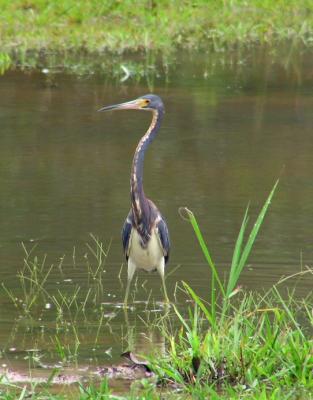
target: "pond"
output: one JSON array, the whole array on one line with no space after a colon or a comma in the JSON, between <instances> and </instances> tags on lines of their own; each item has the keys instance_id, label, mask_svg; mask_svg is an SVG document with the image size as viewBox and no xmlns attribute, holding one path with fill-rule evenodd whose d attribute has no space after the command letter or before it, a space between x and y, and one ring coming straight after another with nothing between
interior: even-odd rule
<instances>
[{"instance_id":1,"label":"pond","mask_svg":"<svg viewBox=\"0 0 313 400\"><path fill-rule=\"evenodd\" d=\"M268 288L283 276L291 275L312 264L313 188L313 140L312 53L298 52L296 56L275 56L267 49L240 54L216 54L212 60L208 53L179 55L169 73L156 75L153 81L128 79L123 82L96 74L77 76L60 72L11 70L0 77L0 186L1 229L0 234L0 280L4 285L0 292L0 335L1 365L24 370L37 365L51 367L62 360L63 364L100 365L118 362L120 353L132 345L137 352L144 353L157 344L162 349L162 338L153 335L140 319L162 310L161 280L157 275L140 273L132 288L136 301L129 317L138 332L133 338L127 328L121 306L125 290L126 270L120 240L121 229L130 206L129 191L130 166L136 144L149 125L151 114L134 111L104 114L95 112L102 106L132 99L152 91L164 99L166 114L159 135L145 156L144 191L158 206L168 222L172 246L167 283L169 294L179 302L180 290L175 284L185 280L201 297L208 299L210 274L191 227L178 214L179 207L186 206L194 212L215 261L222 272L227 273L236 239L246 207L250 205L251 225L278 177L280 183L240 283L245 290ZM304 298L312 289L312 278L297 279L296 295ZM45 288L36 295L36 278ZM99 242L103 243L104 252L100 263ZM37 264L37 275L30 275L29 270ZM292 280L285 283L291 288L296 282ZM53 263L51 271L45 282L45 275Z\"/></svg>"}]
</instances>

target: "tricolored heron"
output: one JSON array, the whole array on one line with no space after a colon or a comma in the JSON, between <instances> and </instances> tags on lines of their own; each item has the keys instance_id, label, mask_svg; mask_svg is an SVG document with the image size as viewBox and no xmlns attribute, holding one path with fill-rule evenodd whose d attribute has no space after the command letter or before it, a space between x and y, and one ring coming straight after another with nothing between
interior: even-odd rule
<instances>
[{"instance_id":1,"label":"tricolored heron","mask_svg":"<svg viewBox=\"0 0 313 400\"><path fill-rule=\"evenodd\" d=\"M133 158L130 181L131 209L125 221L122 231L122 240L124 251L128 265L128 276L124 304L127 305L130 285L136 269L143 269L147 271L152 271L157 270L161 277L166 302L168 301L164 275L164 269L169 257L170 243L167 225L162 215L154 203L146 197L143 188L143 168L145 152L159 130L164 113L164 106L160 97L152 94L148 94L135 100L120 104L103 107L98 111L107 111L131 109L151 111L153 115L150 127L141 139L138 144Z\"/></svg>"}]
</instances>

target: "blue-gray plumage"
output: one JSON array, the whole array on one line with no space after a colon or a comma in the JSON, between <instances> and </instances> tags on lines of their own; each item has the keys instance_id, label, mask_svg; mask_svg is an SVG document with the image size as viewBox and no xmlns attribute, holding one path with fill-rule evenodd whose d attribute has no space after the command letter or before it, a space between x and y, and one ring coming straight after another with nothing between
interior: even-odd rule
<instances>
[{"instance_id":1,"label":"blue-gray plumage","mask_svg":"<svg viewBox=\"0 0 313 400\"><path fill-rule=\"evenodd\" d=\"M170 243L168 229L165 220L153 202L146 197L143 188L143 165L145 152L159 130L164 113L164 106L162 100L157 95L149 94L132 101L116 105L105 107L98 111L103 111L129 109L137 109L141 110L152 111L153 115L152 121L149 128L138 144L134 155L131 172L130 186L131 198L131 209L125 221L122 231L122 240L125 256L128 263L128 278L124 304L127 305L130 284L136 269L143 269L147 271L157 270L161 276L165 298L167 302L168 300L164 276L164 269L169 257Z\"/></svg>"}]
</instances>

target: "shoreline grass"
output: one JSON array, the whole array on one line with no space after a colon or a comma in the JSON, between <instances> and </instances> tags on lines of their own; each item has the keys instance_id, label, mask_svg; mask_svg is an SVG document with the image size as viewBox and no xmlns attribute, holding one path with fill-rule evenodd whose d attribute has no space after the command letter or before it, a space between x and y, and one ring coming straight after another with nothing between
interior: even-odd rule
<instances>
[{"instance_id":1,"label":"shoreline grass","mask_svg":"<svg viewBox=\"0 0 313 400\"><path fill-rule=\"evenodd\" d=\"M252 0L248 2L243 0L223 1L188 0L182 1L177 0L161 1L127 0L118 2L93 0L86 2L79 0L51 1L33 0L1 0L0 33L1 54L0 63L0 71L12 63L24 66L29 64L29 60L40 57L44 54L78 52L88 55L96 54L104 59L109 53L117 56L129 52L158 53L165 56L179 49L186 50L204 50L223 51L229 49L258 44L277 46L283 42L296 43L313 46L313 3L306 0L290 0L272 1ZM62 65L62 56L59 61Z\"/></svg>"},{"instance_id":2,"label":"shoreline grass","mask_svg":"<svg viewBox=\"0 0 313 400\"><path fill-rule=\"evenodd\" d=\"M242 0L224 1L186 0L182 2L177 0L163 1L128 0L121 2L92 0L87 2L70 0L61 1L21 0L11 1L1 0L1 22L0 26L1 48L9 50L18 48L42 50L83 49L90 51L108 51L116 53L127 51L150 50L163 51L178 47L188 49L202 48L210 43L217 48L242 43L274 43L283 40L299 39L308 45L313 42L313 4L305 0L291 0L271 1L252 0L248 2Z\"/></svg>"},{"instance_id":3,"label":"shoreline grass","mask_svg":"<svg viewBox=\"0 0 313 400\"><path fill-rule=\"evenodd\" d=\"M163 333L169 344L167 354L163 357L150 357L151 367L165 385L173 385L197 399L230 399L264 399L301 398L310 399L313 393L313 345L312 334L313 322L311 312L313 297L297 302L292 295L283 298L276 285L266 293L241 293L231 307L227 318L223 318L222 309L213 327L208 317L209 307L185 284L185 290L194 301L194 306L190 307L186 316L176 309L176 316L181 322L181 330L173 332L169 323L163 320Z\"/></svg>"},{"instance_id":4,"label":"shoreline grass","mask_svg":"<svg viewBox=\"0 0 313 400\"><path fill-rule=\"evenodd\" d=\"M174 305L174 311L181 325L180 330L172 332L167 319L163 319L163 333L169 344L166 357L151 359L152 367L161 381L174 384L193 396L198 393L197 398L216 398L220 394L226 398L244 398L251 394L265 397L269 393L275 393L270 398L276 399L284 393L284 398L292 397L296 390L306 392L313 391L313 343L312 336L313 320L309 298L298 303L291 294L286 298L281 294L276 284L266 294L254 293L246 293L237 286L239 278L246 265L254 243L278 184L277 180L258 216L245 243L246 230L249 218L247 208L235 245L229 273L224 283L206 245L195 216L189 210L185 209L211 273L211 287L207 301L201 300L189 285L183 281L183 288L194 305L183 311ZM301 317L304 324L300 325L299 309L303 312Z\"/></svg>"},{"instance_id":5,"label":"shoreline grass","mask_svg":"<svg viewBox=\"0 0 313 400\"><path fill-rule=\"evenodd\" d=\"M229 275L224 283L206 245L195 216L189 210L185 209L211 273L211 288L206 301L200 299L189 285L183 281L183 289L193 304L187 311L174 306L175 315L170 318L162 320L163 334L168 341L167 355L150 358L151 365L161 382L174 385L193 398L202 399L210 398L215 399L264 399L311 398L313 394L313 318L312 314L313 298L312 294L305 299L297 302L292 293L282 295L279 289L279 282L265 293L253 292L247 293L237 286L240 275L246 265L254 243L278 184L277 180L258 216L245 243L244 239L248 221L248 209L246 210L234 249ZM181 329L172 331L172 322L175 316L180 321ZM312 274L313 270L308 268L307 272L299 272Z\"/></svg>"},{"instance_id":6,"label":"shoreline grass","mask_svg":"<svg viewBox=\"0 0 313 400\"><path fill-rule=\"evenodd\" d=\"M266 398L274 399L299 397L301 392L306 399L313 393L313 339L312 296L297 303L291 293L285 298L278 289L278 284L264 294L258 293L246 293L237 286L240 275L246 265L254 243L278 184L277 180L258 216L245 243L246 230L248 222L248 209L246 210L234 249L229 275L224 283L206 245L195 216L189 210L185 209L211 273L211 285L208 303L200 299L188 284L183 282L184 290L194 304L185 313L174 306L175 313L181 324L180 331L171 332L171 326L165 318L163 332L169 344L166 357L151 358L152 368L162 381L176 385L197 399L216 398ZM313 273L309 268L306 273Z\"/></svg>"}]
</instances>

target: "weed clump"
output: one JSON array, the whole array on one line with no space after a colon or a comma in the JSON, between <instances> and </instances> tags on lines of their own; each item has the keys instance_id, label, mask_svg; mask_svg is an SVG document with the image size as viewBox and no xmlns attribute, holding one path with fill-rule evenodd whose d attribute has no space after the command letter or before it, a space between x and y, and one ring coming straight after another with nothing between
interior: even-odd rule
<instances>
[{"instance_id":1,"label":"weed clump","mask_svg":"<svg viewBox=\"0 0 313 400\"><path fill-rule=\"evenodd\" d=\"M281 294L279 287L282 282L287 282L285 277L265 293L246 293L237 286L240 275L244 268L278 183L276 182L251 231L245 244L244 239L248 221L248 210L246 211L235 246L228 279L224 284L206 245L196 219L191 211L185 209L188 218L194 230L211 272L211 289L209 302L200 299L190 286L184 282L182 289L193 305L186 310L173 306L174 314L162 319L161 327L168 342L168 350L165 358L150 358L152 368L163 383L174 384L192 394L197 393L199 399L208 396L217 396L219 392L227 394L225 398L231 394L241 396L257 395L266 398L268 392L274 392L279 396L285 393L284 398L291 395L296 390L308 393L313 387L312 296L300 301L295 300L293 293ZM174 318L178 319L179 329L172 329ZM298 275L312 274L313 270L308 268Z\"/></svg>"}]
</instances>

